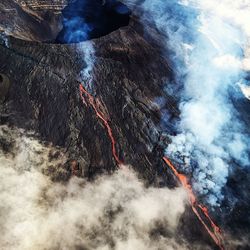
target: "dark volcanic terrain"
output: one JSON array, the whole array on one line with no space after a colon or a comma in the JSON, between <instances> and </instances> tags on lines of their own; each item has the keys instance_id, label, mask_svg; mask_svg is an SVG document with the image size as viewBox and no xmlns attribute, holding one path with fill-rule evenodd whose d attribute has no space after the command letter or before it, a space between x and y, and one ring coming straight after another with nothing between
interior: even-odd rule
<instances>
[{"instance_id":1,"label":"dark volcanic terrain","mask_svg":"<svg viewBox=\"0 0 250 250\"><path fill-rule=\"evenodd\" d=\"M162 56L161 49L161 37L152 25L146 32L135 13L131 13L130 21L97 35L93 34L94 40L77 43L62 44L60 32L63 32L62 10L67 5L66 1L33 1L18 1L2 0L0 4L0 35L0 124L35 132L38 139L48 144L62 149L68 159L56 167L64 170L56 169L52 174L55 181L68 181L73 174L72 164L77 164L77 175L91 180L102 173L111 173L118 167L112 153L112 146L106 128L90 105L84 105L80 97L79 84L82 83L94 97L109 123L116 141L116 148L119 157L125 165L130 165L148 185L173 188L178 185L175 177L162 160L165 147L170 141L168 135L172 135L176 132L169 123L168 134L161 129L161 110L166 108L171 116L169 120L177 118L179 114L177 101L174 96L168 94L163 89L166 81L173 81L173 75L167 59ZM214 244L200 223L188 207L181 220L176 238L183 238L188 242L202 244L204 249L216 249ZM93 48L89 55L94 59L91 81L87 84L86 79L81 73L88 65L84 55L91 41ZM166 101L163 106L156 101L163 97ZM161 228L155 233L161 235ZM4 145L1 140L0 148ZM60 154L53 156L60 158Z\"/></svg>"}]
</instances>

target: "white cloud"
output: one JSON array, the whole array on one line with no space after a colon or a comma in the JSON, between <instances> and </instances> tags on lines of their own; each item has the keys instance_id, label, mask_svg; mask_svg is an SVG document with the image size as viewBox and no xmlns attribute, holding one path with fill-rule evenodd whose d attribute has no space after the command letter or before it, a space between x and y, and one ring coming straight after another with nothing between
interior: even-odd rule
<instances>
[{"instance_id":1,"label":"white cloud","mask_svg":"<svg viewBox=\"0 0 250 250\"><path fill-rule=\"evenodd\" d=\"M125 169L117 171L111 176L104 175L91 182L73 176L67 184L52 182L50 176L46 176L42 172L53 165L57 164L57 160L53 161L49 160L50 149L37 141L16 130L10 130L6 127L0 127L0 138L9 147L7 151L0 147L0 226L1 230L0 235L1 249L12 250L74 249L102 249L128 250L141 249L145 250L172 249L186 249L185 244L176 243L176 232L180 217L184 212L186 204L186 193L181 187L171 190L164 188L145 187L132 170ZM160 235L157 231L158 227L163 227L167 235Z\"/></svg>"}]
</instances>

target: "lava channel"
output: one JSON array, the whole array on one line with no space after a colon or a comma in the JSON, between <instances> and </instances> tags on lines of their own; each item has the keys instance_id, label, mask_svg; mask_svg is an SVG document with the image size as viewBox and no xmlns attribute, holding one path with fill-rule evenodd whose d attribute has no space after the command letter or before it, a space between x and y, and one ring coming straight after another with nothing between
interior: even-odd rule
<instances>
[{"instance_id":1,"label":"lava channel","mask_svg":"<svg viewBox=\"0 0 250 250\"><path fill-rule=\"evenodd\" d=\"M210 216L206 207L199 204L196 199L191 186L188 182L188 178L184 175L179 173L171 162L167 157L163 157L164 162L169 166L175 175L179 180L188 193L192 209L194 213L197 217L208 233L218 247L222 250L224 249L222 242L222 237L220 228L214 223ZM107 130L112 146L112 152L113 156L119 167L122 167L123 163L119 158L116 149L116 142L113 135L112 130L109 124L107 119L105 118L105 114L99 109L94 97L80 84L79 86L80 96L84 105L88 105L88 103L91 105L95 112L97 117L102 121ZM200 210L206 218L207 218L211 225L213 229L212 232L208 226L202 218L199 212Z\"/></svg>"},{"instance_id":2,"label":"lava channel","mask_svg":"<svg viewBox=\"0 0 250 250\"><path fill-rule=\"evenodd\" d=\"M88 103L91 105L95 112L97 117L100 119L106 128L112 145L112 152L113 156L119 167L122 166L122 161L120 160L116 150L116 142L114 138L112 130L109 124L107 119L105 118L105 114L101 111L99 109L97 104L96 106L96 102L93 96L80 84L79 87L80 94L83 104L87 105Z\"/></svg>"},{"instance_id":3,"label":"lava channel","mask_svg":"<svg viewBox=\"0 0 250 250\"><path fill-rule=\"evenodd\" d=\"M222 237L220 228L214 223L208 212L208 209L204 206L200 205L197 201L191 186L188 182L188 180L186 176L182 174L179 173L172 163L167 157L163 157L164 162L169 166L182 185L187 191L192 208L192 210L206 230L218 247L222 250L224 249L222 241L223 237ZM198 208L208 220L210 224L213 229L213 231L210 230L208 226L202 218L198 211Z\"/></svg>"}]
</instances>

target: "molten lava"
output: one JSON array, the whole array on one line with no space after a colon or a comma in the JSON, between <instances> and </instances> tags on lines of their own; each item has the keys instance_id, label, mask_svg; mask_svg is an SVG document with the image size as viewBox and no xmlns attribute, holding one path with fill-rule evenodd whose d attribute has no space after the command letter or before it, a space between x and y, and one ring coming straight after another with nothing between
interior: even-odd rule
<instances>
[{"instance_id":1,"label":"molten lava","mask_svg":"<svg viewBox=\"0 0 250 250\"><path fill-rule=\"evenodd\" d=\"M88 102L91 105L95 112L97 117L100 119L106 128L110 139L111 140L113 157L119 166L122 165L122 161L119 158L116 149L116 142L114 138L112 130L109 124L107 119L105 118L105 114L97 107L101 104L100 103L97 105L95 100L93 96L80 84L79 86L80 94L83 104L87 105ZM86 99L84 97L85 95Z\"/></svg>"},{"instance_id":2,"label":"molten lava","mask_svg":"<svg viewBox=\"0 0 250 250\"><path fill-rule=\"evenodd\" d=\"M191 186L188 182L188 180L186 176L182 174L179 173L171 162L167 157L162 157L165 162L171 169L175 175L179 180L185 189L187 190L192 208L193 211L208 233L214 241L218 247L222 250L224 249L222 242L222 237L220 228L215 224L209 215L208 210L207 208L203 206L198 203L194 194ZM210 230L208 226L202 218L200 214L199 213L197 208L199 208L203 215L208 219L213 230L213 231Z\"/></svg>"},{"instance_id":3,"label":"molten lava","mask_svg":"<svg viewBox=\"0 0 250 250\"><path fill-rule=\"evenodd\" d=\"M169 166L175 175L179 180L188 193L192 209L194 213L197 217L217 246L222 250L224 249L222 242L222 237L220 228L214 223L210 216L206 207L201 205L197 202L196 198L186 176L182 174L180 174L171 162L167 157L163 157L164 162ZM114 138L112 130L109 124L108 119L102 110L106 110L101 103L95 100L95 98L80 84L79 86L80 96L84 105L88 106L90 104L94 110L97 116L102 122L106 128L112 145L112 150L113 156L119 167L123 168L122 162L119 158L116 149L116 142ZM211 230L200 214L199 211L206 217L209 222L211 227L214 230Z\"/></svg>"}]
</instances>

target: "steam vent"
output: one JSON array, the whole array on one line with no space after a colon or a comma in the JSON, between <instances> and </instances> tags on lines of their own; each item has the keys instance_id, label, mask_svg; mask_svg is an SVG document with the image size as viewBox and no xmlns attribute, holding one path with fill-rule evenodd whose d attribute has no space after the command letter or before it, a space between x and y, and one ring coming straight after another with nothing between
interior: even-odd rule
<instances>
[{"instance_id":1,"label":"steam vent","mask_svg":"<svg viewBox=\"0 0 250 250\"><path fill-rule=\"evenodd\" d=\"M250 250L250 102L249 97L250 81L250 43L250 1L146 0L1 0L0 7L0 250L208 250Z\"/></svg>"}]
</instances>

